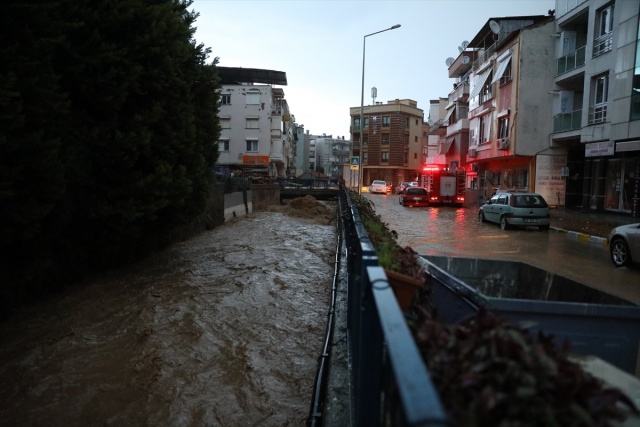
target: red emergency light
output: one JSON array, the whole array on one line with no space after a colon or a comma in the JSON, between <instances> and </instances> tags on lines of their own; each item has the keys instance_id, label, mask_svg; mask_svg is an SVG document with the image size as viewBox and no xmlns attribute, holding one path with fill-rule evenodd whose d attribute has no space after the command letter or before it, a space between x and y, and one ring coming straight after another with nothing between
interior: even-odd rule
<instances>
[{"instance_id":1,"label":"red emergency light","mask_svg":"<svg viewBox=\"0 0 640 427\"><path fill-rule=\"evenodd\" d=\"M428 172L435 172L440 170L440 167L437 165L427 165L423 167L423 171Z\"/></svg>"}]
</instances>

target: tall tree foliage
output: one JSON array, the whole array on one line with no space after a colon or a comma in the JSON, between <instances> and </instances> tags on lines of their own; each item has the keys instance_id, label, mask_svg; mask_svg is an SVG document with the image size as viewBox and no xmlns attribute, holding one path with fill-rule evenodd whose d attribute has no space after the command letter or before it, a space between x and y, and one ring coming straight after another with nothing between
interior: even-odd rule
<instances>
[{"instance_id":1,"label":"tall tree foliage","mask_svg":"<svg viewBox=\"0 0 640 427\"><path fill-rule=\"evenodd\" d=\"M5 0L0 6L0 156L0 243L5 259L13 267L0 274L5 284L40 285L45 277L55 284L81 277L86 272L122 263L139 255L151 239L189 221L202 211L211 183L211 170L217 158L216 142L220 132L217 118L218 82L215 63L207 64L209 49L195 43L193 25L198 15L188 10L191 0Z\"/></svg>"}]
</instances>

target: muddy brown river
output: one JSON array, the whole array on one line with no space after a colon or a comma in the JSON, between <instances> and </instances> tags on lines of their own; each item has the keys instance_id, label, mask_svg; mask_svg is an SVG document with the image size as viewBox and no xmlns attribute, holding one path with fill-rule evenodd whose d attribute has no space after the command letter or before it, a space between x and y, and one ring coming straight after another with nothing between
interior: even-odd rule
<instances>
[{"instance_id":1,"label":"muddy brown river","mask_svg":"<svg viewBox=\"0 0 640 427\"><path fill-rule=\"evenodd\" d=\"M0 325L0 425L5 426L206 426L304 426L309 410L316 368L322 345L331 288L336 239L335 224L322 215L291 216L282 210L258 212L203 233L131 267L112 272L45 303L30 307Z\"/></svg>"}]
</instances>

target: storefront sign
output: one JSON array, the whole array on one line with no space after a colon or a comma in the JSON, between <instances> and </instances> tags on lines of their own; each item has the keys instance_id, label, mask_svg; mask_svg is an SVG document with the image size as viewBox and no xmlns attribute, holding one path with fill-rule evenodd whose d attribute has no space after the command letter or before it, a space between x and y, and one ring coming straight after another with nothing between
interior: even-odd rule
<instances>
[{"instance_id":1,"label":"storefront sign","mask_svg":"<svg viewBox=\"0 0 640 427\"><path fill-rule=\"evenodd\" d=\"M585 157L610 156L614 155L615 151L615 145L613 141L604 141L606 142L591 143L585 144Z\"/></svg>"},{"instance_id":2,"label":"storefront sign","mask_svg":"<svg viewBox=\"0 0 640 427\"><path fill-rule=\"evenodd\" d=\"M259 156L243 155L243 164L246 165L251 165L268 166L269 164L269 156Z\"/></svg>"},{"instance_id":3,"label":"storefront sign","mask_svg":"<svg viewBox=\"0 0 640 427\"><path fill-rule=\"evenodd\" d=\"M543 196L549 205L556 206L563 206L565 194L565 180L562 176L562 168L567 165L567 157L563 155L538 155L536 159L536 171L535 192Z\"/></svg>"}]
</instances>

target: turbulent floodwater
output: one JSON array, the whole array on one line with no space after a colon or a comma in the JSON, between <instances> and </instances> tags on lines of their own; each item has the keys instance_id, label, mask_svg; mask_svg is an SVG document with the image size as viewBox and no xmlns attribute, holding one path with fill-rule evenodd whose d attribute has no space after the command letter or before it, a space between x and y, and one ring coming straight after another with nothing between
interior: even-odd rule
<instances>
[{"instance_id":1,"label":"turbulent floodwater","mask_svg":"<svg viewBox=\"0 0 640 427\"><path fill-rule=\"evenodd\" d=\"M336 238L335 223L290 217L283 212L265 210L199 235L137 265L110 274L61 297L29 309L0 325L0 424L9 426L104 425L194 426L284 426L304 425L308 413L317 361L322 345L331 285Z\"/></svg>"}]
</instances>

